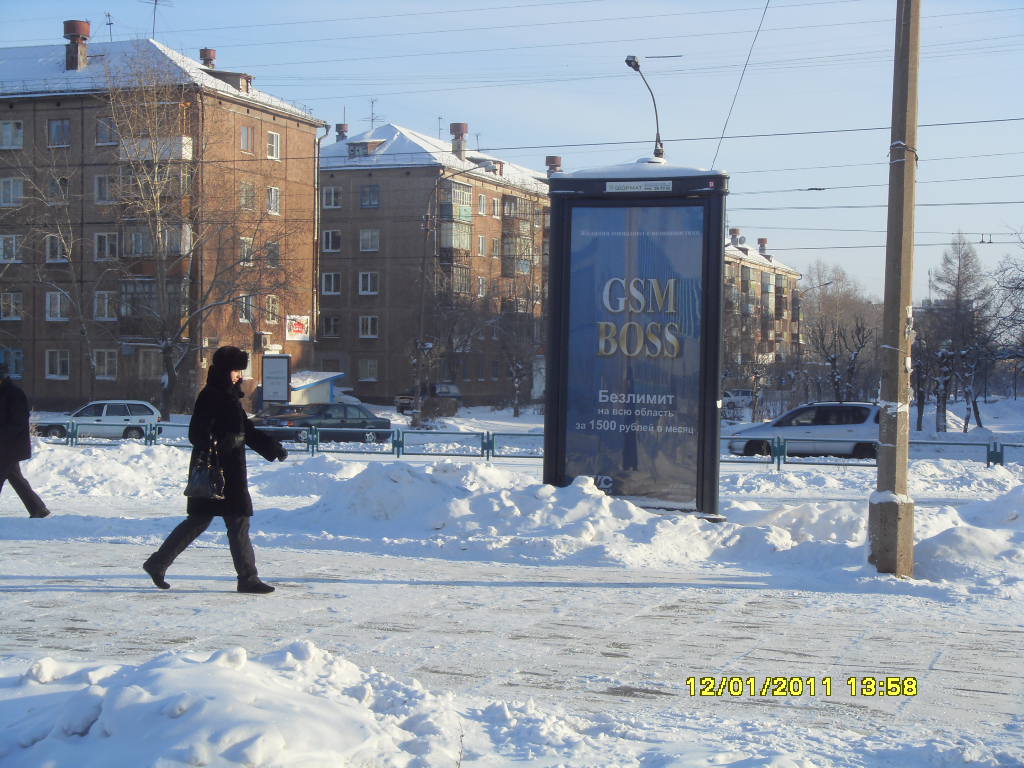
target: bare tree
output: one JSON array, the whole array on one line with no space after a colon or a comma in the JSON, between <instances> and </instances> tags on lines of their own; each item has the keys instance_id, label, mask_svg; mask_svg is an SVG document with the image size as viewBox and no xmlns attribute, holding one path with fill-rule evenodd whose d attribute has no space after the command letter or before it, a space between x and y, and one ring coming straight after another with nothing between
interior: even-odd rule
<instances>
[{"instance_id":1,"label":"bare tree","mask_svg":"<svg viewBox=\"0 0 1024 768\"><path fill-rule=\"evenodd\" d=\"M122 240L120 251L122 332L158 347L163 365L159 406L166 419L178 388L181 365L203 347L202 328L206 320L249 323L254 350L260 348L262 326L279 324L282 301L303 289L288 284L287 270L281 269L281 255L291 231L281 213L280 191L275 187L260 188L256 174L235 174L230 137L211 131L206 96L167 60L138 55L107 71L111 129L119 139L120 167L114 186L113 206Z\"/></svg>"}]
</instances>

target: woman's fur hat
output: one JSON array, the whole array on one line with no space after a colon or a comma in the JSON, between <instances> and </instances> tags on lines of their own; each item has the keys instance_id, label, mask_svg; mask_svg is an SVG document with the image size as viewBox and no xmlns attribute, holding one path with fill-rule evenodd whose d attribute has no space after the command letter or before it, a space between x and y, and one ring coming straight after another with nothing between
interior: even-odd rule
<instances>
[{"instance_id":1,"label":"woman's fur hat","mask_svg":"<svg viewBox=\"0 0 1024 768\"><path fill-rule=\"evenodd\" d=\"M218 369L227 371L244 370L248 367L249 357L247 352L235 346L222 346L215 351L212 357L212 366Z\"/></svg>"}]
</instances>

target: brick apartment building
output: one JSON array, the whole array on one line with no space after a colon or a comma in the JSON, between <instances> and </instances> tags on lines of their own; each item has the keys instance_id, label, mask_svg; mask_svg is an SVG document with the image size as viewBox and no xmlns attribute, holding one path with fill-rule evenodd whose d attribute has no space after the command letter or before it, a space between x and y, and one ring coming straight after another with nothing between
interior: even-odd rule
<instances>
[{"instance_id":1,"label":"brick apartment building","mask_svg":"<svg viewBox=\"0 0 1024 768\"><path fill-rule=\"evenodd\" d=\"M200 63L151 40L90 44L88 22L64 22L66 45L0 48L0 355L40 408L68 408L94 398L136 398L179 409L190 406L213 348L230 342L248 350L289 352L298 366L311 364L316 295L317 129L324 124L303 110L253 88L251 75L217 68L213 49L202 49ZM173 398L162 396L161 381L172 370L177 380ZM260 378L260 356L255 354L251 375Z\"/></svg>"},{"instance_id":2,"label":"brick apartment building","mask_svg":"<svg viewBox=\"0 0 1024 768\"><path fill-rule=\"evenodd\" d=\"M349 138L346 125L337 126L337 140L322 148L320 165L321 215L319 322L316 360L322 370L343 371L357 396L372 402L386 402L417 382L454 381L469 404L509 401L513 387L512 371L518 371L522 399L527 399L541 368L549 222L546 175L466 148L467 124L452 123L452 141L442 141L390 123Z\"/></svg>"},{"instance_id":3,"label":"brick apartment building","mask_svg":"<svg viewBox=\"0 0 1024 768\"><path fill-rule=\"evenodd\" d=\"M750 386L753 367L791 361L799 356L800 342L799 293L796 287L801 273L775 259L767 250L767 238L759 238L757 248L747 246L738 228L731 228L724 250L723 325L723 351L722 366L726 387Z\"/></svg>"}]
</instances>

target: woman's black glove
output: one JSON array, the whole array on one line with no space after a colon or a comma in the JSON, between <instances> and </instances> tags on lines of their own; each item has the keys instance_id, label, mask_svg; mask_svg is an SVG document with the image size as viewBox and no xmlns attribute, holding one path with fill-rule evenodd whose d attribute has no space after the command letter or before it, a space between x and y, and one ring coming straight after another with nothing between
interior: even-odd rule
<instances>
[{"instance_id":1,"label":"woman's black glove","mask_svg":"<svg viewBox=\"0 0 1024 768\"><path fill-rule=\"evenodd\" d=\"M277 460L282 462L288 457L288 452L286 448L282 445L279 442L276 447L276 456Z\"/></svg>"}]
</instances>

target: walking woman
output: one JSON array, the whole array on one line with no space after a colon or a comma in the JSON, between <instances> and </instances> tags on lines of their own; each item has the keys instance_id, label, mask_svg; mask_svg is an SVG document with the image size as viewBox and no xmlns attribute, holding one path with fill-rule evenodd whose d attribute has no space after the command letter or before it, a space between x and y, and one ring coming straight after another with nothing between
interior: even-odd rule
<instances>
[{"instance_id":1,"label":"walking woman","mask_svg":"<svg viewBox=\"0 0 1024 768\"><path fill-rule=\"evenodd\" d=\"M143 567L159 589L170 589L164 577L175 558L206 530L215 516L222 516L225 522L231 554L238 579L237 592L264 594L274 592L274 588L258 579L254 553L249 534L253 505L248 489L245 450L247 445L269 461L286 459L287 452L278 441L253 426L240 403L242 371L248 366L248 353L236 347L224 345L214 353L206 385L198 395L189 426L189 439L193 446L189 472L204 451L216 450L225 479L224 500L189 498L187 502L187 518L172 531L160 548L145 561Z\"/></svg>"}]
</instances>

